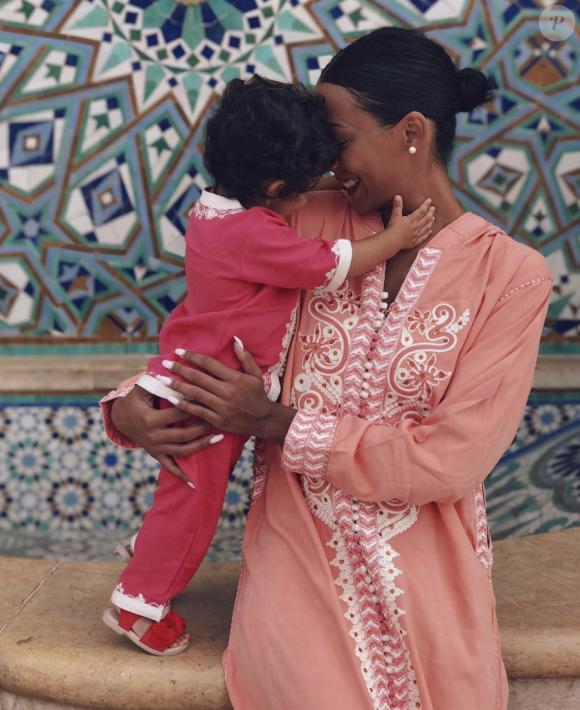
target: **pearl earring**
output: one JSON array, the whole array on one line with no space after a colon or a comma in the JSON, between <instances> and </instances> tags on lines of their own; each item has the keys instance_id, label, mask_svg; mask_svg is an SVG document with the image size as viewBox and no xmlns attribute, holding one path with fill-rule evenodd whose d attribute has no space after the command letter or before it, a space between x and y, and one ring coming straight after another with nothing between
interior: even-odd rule
<instances>
[{"instance_id":1,"label":"pearl earring","mask_svg":"<svg viewBox=\"0 0 580 710\"><path fill-rule=\"evenodd\" d=\"M409 149L409 153L414 154L415 154L417 149L416 148L415 146L410 146Z\"/></svg>"}]
</instances>

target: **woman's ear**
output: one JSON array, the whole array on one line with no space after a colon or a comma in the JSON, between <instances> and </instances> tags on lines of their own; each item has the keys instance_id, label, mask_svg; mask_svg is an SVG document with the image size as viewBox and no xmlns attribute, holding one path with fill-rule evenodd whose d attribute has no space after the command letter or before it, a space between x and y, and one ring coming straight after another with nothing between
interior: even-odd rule
<instances>
[{"instance_id":1,"label":"woman's ear","mask_svg":"<svg viewBox=\"0 0 580 710\"><path fill-rule=\"evenodd\" d=\"M427 120L423 114L417 111L412 111L405 118L405 137L408 145L414 142L422 142L428 134L428 124Z\"/></svg>"}]
</instances>

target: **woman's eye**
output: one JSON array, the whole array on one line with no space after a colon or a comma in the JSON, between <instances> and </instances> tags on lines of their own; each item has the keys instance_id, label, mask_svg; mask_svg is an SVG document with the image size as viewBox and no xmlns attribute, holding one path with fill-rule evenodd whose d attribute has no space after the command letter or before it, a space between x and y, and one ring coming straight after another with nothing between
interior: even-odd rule
<instances>
[{"instance_id":1,"label":"woman's eye","mask_svg":"<svg viewBox=\"0 0 580 710\"><path fill-rule=\"evenodd\" d=\"M345 141L339 142L338 145L340 149L340 150L344 150L344 149L350 141L346 140Z\"/></svg>"}]
</instances>

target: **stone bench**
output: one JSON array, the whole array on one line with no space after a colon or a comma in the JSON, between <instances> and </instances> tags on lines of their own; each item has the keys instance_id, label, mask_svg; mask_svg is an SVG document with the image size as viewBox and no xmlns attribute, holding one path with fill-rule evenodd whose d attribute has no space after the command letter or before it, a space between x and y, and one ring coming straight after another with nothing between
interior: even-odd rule
<instances>
[{"instance_id":1,"label":"stone bench","mask_svg":"<svg viewBox=\"0 0 580 710\"><path fill-rule=\"evenodd\" d=\"M203 565L194 581L175 603L173 608L189 620L196 641L184 655L170 659L152 657L131 646L128 641L111 633L99 619L120 570L120 564L96 562L54 562L0 557L0 710L82 710L89 708L124 710L230 710L220 660L226 644L239 571L238 564L212 563ZM580 706L580 528L572 530L497 543L494 577L503 652L511 689L510 710L577 710Z\"/></svg>"}]
</instances>

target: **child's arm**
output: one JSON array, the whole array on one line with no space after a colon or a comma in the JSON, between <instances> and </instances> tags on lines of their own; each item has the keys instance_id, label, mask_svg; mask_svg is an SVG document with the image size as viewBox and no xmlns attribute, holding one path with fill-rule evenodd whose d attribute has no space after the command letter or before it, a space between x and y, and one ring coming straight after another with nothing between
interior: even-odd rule
<instances>
[{"instance_id":1,"label":"child's arm","mask_svg":"<svg viewBox=\"0 0 580 710\"><path fill-rule=\"evenodd\" d=\"M403 206L401 196L395 196L392 213L386 229L367 238L352 243L352 259L347 276L351 277L363 274L378 264L388 260L400 251L415 248L425 241L432 232L435 208L431 206L431 199L427 199L420 207L408 216L403 216L402 212Z\"/></svg>"}]
</instances>

